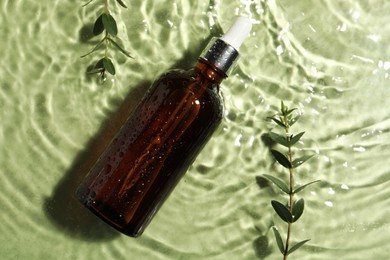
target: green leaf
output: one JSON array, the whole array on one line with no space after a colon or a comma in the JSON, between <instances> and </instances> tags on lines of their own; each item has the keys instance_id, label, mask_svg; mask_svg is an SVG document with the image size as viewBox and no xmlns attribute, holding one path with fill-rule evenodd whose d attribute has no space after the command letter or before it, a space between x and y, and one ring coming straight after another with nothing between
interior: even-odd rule
<instances>
[{"instance_id":1,"label":"green leaf","mask_svg":"<svg viewBox=\"0 0 390 260\"><path fill-rule=\"evenodd\" d=\"M100 59L96 64L95 67L96 68L104 69L104 65L103 62L105 58Z\"/></svg>"},{"instance_id":2,"label":"green leaf","mask_svg":"<svg viewBox=\"0 0 390 260\"><path fill-rule=\"evenodd\" d=\"M88 71L88 74L95 74L104 72L105 70L103 63L104 58L100 59L95 65L94 68Z\"/></svg>"},{"instance_id":3,"label":"green leaf","mask_svg":"<svg viewBox=\"0 0 390 260\"><path fill-rule=\"evenodd\" d=\"M287 113L288 107L286 107L283 100L281 100L281 112L284 116L286 111Z\"/></svg>"},{"instance_id":4,"label":"green leaf","mask_svg":"<svg viewBox=\"0 0 390 260\"><path fill-rule=\"evenodd\" d=\"M100 15L97 19L94 24L93 30L93 34L96 36L100 34L104 31L104 28L102 20L102 15Z\"/></svg>"},{"instance_id":5,"label":"green leaf","mask_svg":"<svg viewBox=\"0 0 390 260\"><path fill-rule=\"evenodd\" d=\"M275 227L276 226L272 227L275 237L278 247L281 253L284 254L284 246L283 241L279 232L277 228Z\"/></svg>"},{"instance_id":6,"label":"green leaf","mask_svg":"<svg viewBox=\"0 0 390 260\"><path fill-rule=\"evenodd\" d=\"M293 219L292 215L287 207L281 203L277 201L273 200L272 199L271 204L275 211L282 220L288 223L292 223Z\"/></svg>"},{"instance_id":7,"label":"green leaf","mask_svg":"<svg viewBox=\"0 0 390 260\"><path fill-rule=\"evenodd\" d=\"M134 58L130 55L130 53L125 50L122 48L121 48L119 44L114 41L114 40L109 37L108 36L108 40L117 48L125 55L130 58Z\"/></svg>"},{"instance_id":8,"label":"green leaf","mask_svg":"<svg viewBox=\"0 0 390 260\"><path fill-rule=\"evenodd\" d=\"M303 136L305 132L302 132L298 134L294 136L293 135L290 141L289 145L292 146L299 141L302 136Z\"/></svg>"},{"instance_id":9,"label":"green leaf","mask_svg":"<svg viewBox=\"0 0 390 260\"><path fill-rule=\"evenodd\" d=\"M117 29L117 25L115 19L109 14L105 13L103 14L102 15L102 22L105 29L106 29L107 33L113 36L116 36L118 31Z\"/></svg>"},{"instance_id":10,"label":"green leaf","mask_svg":"<svg viewBox=\"0 0 390 260\"><path fill-rule=\"evenodd\" d=\"M290 194L290 190L287 184L282 180L278 178L271 175L266 174L262 175L267 179L273 183L280 189L287 194Z\"/></svg>"},{"instance_id":11,"label":"green leaf","mask_svg":"<svg viewBox=\"0 0 390 260\"><path fill-rule=\"evenodd\" d=\"M113 75L115 75L115 68L110 58L105 57L104 59L103 57L103 66L106 71Z\"/></svg>"},{"instance_id":12,"label":"green leaf","mask_svg":"<svg viewBox=\"0 0 390 260\"><path fill-rule=\"evenodd\" d=\"M88 71L87 73L90 74L96 74L101 73L106 70L103 68L95 68L93 69Z\"/></svg>"},{"instance_id":13,"label":"green leaf","mask_svg":"<svg viewBox=\"0 0 390 260\"><path fill-rule=\"evenodd\" d=\"M308 186L314 183L319 182L321 181L319 180L315 180L317 181L313 181L303 185L297 188L293 191L293 194L295 194L301 191Z\"/></svg>"},{"instance_id":14,"label":"green leaf","mask_svg":"<svg viewBox=\"0 0 390 260\"><path fill-rule=\"evenodd\" d=\"M293 222L295 222L300 218L303 213L304 209L304 200L303 198L297 201L293 204L292 212L293 218Z\"/></svg>"},{"instance_id":15,"label":"green leaf","mask_svg":"<svg viewBox=\"0 0 390 260\"><path fill-rule=\"evenodd\" d=\"M288 110L286 114L287 115L291 114L293 111L297 110L297 108L293 108L293 109Z\"/></svg>"},{"instance_id":16,"label":"green leaf","mask_svg":"<svg viewBox=\"0 0 390 260\"><path fill-rule=\"evenodd\" d=\"M120 4L122 7L127 8L127 7L122 0L117 0L118 4Z\"/></svg>"},{"instance_id":17,"label":"green leaf","mask_svg":"<svg viewBox=\"0 0 390 260\"><path fill-rule=\"evenodd\" d=\"M286 147L289 147L289 143L284 136L278 134L273 132L270 132L269 135L271 139L277 143L278 143Z\"/></svg>"},{"instance_id":18,"label":"green leaf","mask_svg":"<svg viewBox=\"0 0 390 260\"><path fill-rule=\"evenodd\" d=\"M292 162L292 167L295 168L299 167L301 165L308 160L314 156L314 155L315 154L306 156L296 159Z\"/></svg>"},{"instance_id":19,"label":"green leaf","mask_svg":"<svg viewBox=\"0 0 390 260\"><path fill-rule=\"evenodd\" d=\"M84 7L91 3L93 0L91 0L89 1L83 5L81 6Z\"/></svg>"},{"instance_id":20,"label":"green leaf","mask_svg":"<svg viewBox=\"0 0 390 260\"><path fill-rule=\"evenodd\" d=\"M105 39L104 37L99 43L98 41L98 44L89 52L79 57L83 58L91 54L100 48L100 47L103 43Z\"/></svg>"},{"instance_id":21,"label":"green leaf","mask_svg":"<svg viewBox=\"0 0 390 260\"><path fill-rule=\"evenodd\" d=\"M95 68L99 68L104 69L104 67L103 62L104 58L102 58L96 63Z\"/></svg>"},{"instance_id":22,"label":"green leaf","mask_svg":"<svg viewBox=\"0 0 390 260\"><path fill-rule=\"evenodd\" d=\"M301 247L307 242L311 240L309 239L302 241L296 244L289 249L287 253L288 255L295 251Z\"/></svg>"},{"instance_id":23,"label":"green leaf","mask_svg":"<svg viewBox=\"0 0 390 260\"><path fill-rule=\"evenodd\" d=\"M269 117L269 119L273 120L274 122L280 126L283 126L281 127L286 128L286 125L280 121L280 120L273 117Z\"/></svg>"},{"instance_id":24,"label":"green leaf","mask_svg":"<svg viewBox=\"0 0 390 260\"><path fill-rule=\"evenodd\" d=\"M276 150L271 150L271 152L274 157L280 164L286 168L290 169L291 167L292 169L292 165L291 163L287 158L287 157L278 151Z\"/></svg>"}]
</instances>

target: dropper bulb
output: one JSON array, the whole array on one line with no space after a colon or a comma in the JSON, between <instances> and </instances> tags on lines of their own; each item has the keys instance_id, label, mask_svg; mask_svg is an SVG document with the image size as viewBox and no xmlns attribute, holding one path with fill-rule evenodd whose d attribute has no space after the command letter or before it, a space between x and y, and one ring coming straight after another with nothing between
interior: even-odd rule
<instances>
[{"instance_id":1,"label":"dropper bulb","mask_svg":"<svg viewBox=\"0 0 390 260\"><path fill-rule=\"evenodd\" d=\"M252 23L250 19L247 17L239 16L236 20L232 25L230 28L220 39L224 41L233 47L238 51L240 47L244 40L248 37L252 27Z\"/></svg>"}]
</instances>

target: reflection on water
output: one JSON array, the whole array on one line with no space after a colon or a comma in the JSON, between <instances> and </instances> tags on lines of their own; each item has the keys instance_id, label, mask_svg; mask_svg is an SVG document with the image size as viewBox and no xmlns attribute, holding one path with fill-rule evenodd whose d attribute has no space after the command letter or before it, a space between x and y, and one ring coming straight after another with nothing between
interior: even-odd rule
<instances>
[{"instance_id":1,"label":"reflection on water","mask_svg":"<svg viewBox=\"0 0 390 260\"><path fill-rule=\"evenodd\" d=\"M293 240L311 239L307 246L291 255L296 259L387 259L387 242L389 238L389 173L386 164L390 149L390 114L387 108L390 61L388 12L390 4L384 1L274 1L127 1L128 9L116 11L120 38L126 48L134 53L136 60L127 60L113 54L119 64L117 76L102 84L84 75L91 60L78 58L94 45L87 31L95 17L98 4L83 9L78 1L55 1L50 5L34 1L4 0L0 6L2 61L0 65L0 143L3 148L0 152L0 201L1 219L0 254L8 259L55 258L62 254L64 259L83 259L86 255L98 259L268 259L280 259L270 227L276 220L269 201L279 195L258 177L262 174L277 172L262 136L273 127L265 119L279 104L280 99L299 108L303 116L296 130L305 130L304 146L319 154L299 170L297 181L301 183L320 178L324 182L307 189L303 194L307 202L307 211L294 229ZM105 143L100 141L114 133L120 118L136 104L133 97L145 91L145 82L151 82L159 74L172 67L190 67L212 34L217 36L230 25L233 15L248 15L254 23L253 33L241 50L241 58L235 71L222 85L226 108L226 116L223 124L141 238L131 239L117 234L90 216L71 200L75 184ZM42 248L53 248L57 250L42 252Z\"/></svg>"}]
</instances>

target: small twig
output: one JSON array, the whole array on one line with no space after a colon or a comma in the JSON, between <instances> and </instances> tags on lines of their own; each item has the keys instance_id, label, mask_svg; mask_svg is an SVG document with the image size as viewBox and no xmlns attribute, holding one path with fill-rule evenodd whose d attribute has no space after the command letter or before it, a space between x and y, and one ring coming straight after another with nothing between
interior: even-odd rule
<instances>
[{"instance_id":1,"label":"small twig","mask_svg":"<svg viewBox=\"0 0 390 260\"><path fill-rule=\"evenodd\" d=\"M274 150L270 151L278 163L289 170L289 180L288 184L281 179L278 178L271 175L264 175L264 177L275 184L283 192L288 195L288 201L287 206L283 203L275 200L271 201L272 206L277 214L283 221L287 223L287 231L285 243L283 241L277 228L273 227L276 241L279 249L283 256L283 260L287 260L287 258L291 253L299 248L310 240L304 240L293 245L292 247L290 242L292 234L292 224L296 222L301 216L303 214L304 206L304 200L302 199L294 202L294 195L317 181L310 182L295 189L294 180L294 171L292 171L313 156L306 156L293 160L293 152L292 148L300 139L304 135L304 131L296 135L292 135L289 131L292 125L296 123L300 116L298 115L293 118L293 112L297 109L288 109L282 100L281 105L280 112L269 118L273 121L280 127L284 128L284 136L270 131L269 135L274 142L287 148L287 154Z\"/></svg>"},{"instance_id":2,"label":"small twig","mask_svg":"<svg viewBox=\"0 0 390 260\"><path fill-rule=\"evenodd\" d=\"M100 74L101 79L105 79L107 72L115 76L116 72L115 67L112 60L109 56L109 48L110 44L114 45L121 53L130 58L134 58L130 54L119 45L114 39L117 35L118 31L116 22L114 18L110 13L109 8L109 4L108 0L104 0L104 7L103 12L96 20L93 29L93 33L96 37L104 32L104 36L93 49L89 52L81 56L82 58L87 56L101 49L100 47L104 44L104 55L95 65L88 73L93 74ZM124 8L128 8L127 7L122 0L116 0L118 4ZM94 0L89 0L83 7L91 3Z\"/></svg>"}]
</instances>

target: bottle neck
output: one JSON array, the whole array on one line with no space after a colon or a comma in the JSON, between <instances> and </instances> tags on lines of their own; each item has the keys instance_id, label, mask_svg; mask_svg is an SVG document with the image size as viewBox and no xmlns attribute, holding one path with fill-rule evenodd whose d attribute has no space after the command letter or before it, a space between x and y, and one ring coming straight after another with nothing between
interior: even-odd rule
<instances>
[{"instance_id":1,"label":"bottle neck","mask_svg":"<svg viewBox=\"0 0 390 260\"><path fill-rule=\"evenodd\" d=\"M209 43L200 56L196 65L195 70L199 72L201 75L214 84L219 85L223 79L225 79L229 73L233 68L239 56L238 51L234 47L222 40L218 38L213 38Z\"/></svg>"},{"instance_id":2,"label":"bottle neck","mask_svg":"<svg viewBox=\"0 0 390 260\"><path fill-rule=\"evenodd\" d=\"M206 60L212 64L225 74L228 75L229 73L234 67L239 55L238 51L231 45L219 38L214 37L203 51L200 57Z\"/></svg>"},{"instance_id":3,"label":"bottle neck","mask_svg":"<svg viewBox=\"0 0 390 260\"><path fill-rule=\"evenodd\" d=\"M225 79L227 77L226 73L225 73L213 64L201 57L198 60L197 64L195 66L195 70L196 70L206 78L215 84L220 84L224 78Z\"/></svg>"}]
</instances>

